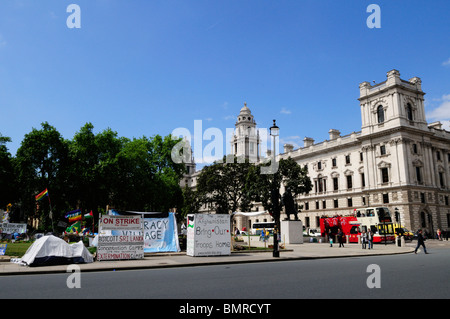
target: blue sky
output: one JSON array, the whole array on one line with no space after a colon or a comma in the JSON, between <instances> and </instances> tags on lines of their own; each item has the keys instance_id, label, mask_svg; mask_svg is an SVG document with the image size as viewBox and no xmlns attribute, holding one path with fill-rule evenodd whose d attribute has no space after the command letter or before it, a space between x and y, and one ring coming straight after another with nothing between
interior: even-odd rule
<instances>
[{"instance_id":1,"label":"blue sky","mask_svg":"<svg viewBox=\"0 0 450 319\"><path fill-rule=\"evenodd\" d=\"M260 128L268 128L275 118L280 127L281 143L290 142L302 147L304 136L312 137L318 142L328 139L328 129L338 129L344 135L360 130L359 82L385 81L387 71L396 68L404 79L420 76L426 100L427 120L449 123L450 117L450 0L421 1L413 0L382 1L346 0L157 0L0 0L0 134L11 137L13 141L6 145L14 155L25 134L45 121L56 127L64 137L70 139L87 122L92 122L97 133L109 127L126 137L167 135L180 126L194 132L194 120L203 120L203 129L214 127L223 130L234 127L236 117L246 101ZM73 2L81 7L81 29L68 29L66 7ZM381 29L367 28L367 6L373 2L381 8Z\"/></svg>"}]
</instances>

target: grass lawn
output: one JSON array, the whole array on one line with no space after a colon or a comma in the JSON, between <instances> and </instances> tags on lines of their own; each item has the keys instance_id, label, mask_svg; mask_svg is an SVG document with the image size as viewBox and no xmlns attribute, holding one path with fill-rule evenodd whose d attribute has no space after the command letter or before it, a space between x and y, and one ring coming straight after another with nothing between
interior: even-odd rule
<instances>
[{"instance_id":1,"label":"grass lawn","mask_svg":"<svg viewBox=\"0 0 450 319\"><path fill-rule=\"evenodd\" d=\"M21 257L25 254L27 250L32 244L32 242L18 242L16 243L7 243L7 246L5 255L13 257L14 256Z\"/></svg>"}]
</instances>

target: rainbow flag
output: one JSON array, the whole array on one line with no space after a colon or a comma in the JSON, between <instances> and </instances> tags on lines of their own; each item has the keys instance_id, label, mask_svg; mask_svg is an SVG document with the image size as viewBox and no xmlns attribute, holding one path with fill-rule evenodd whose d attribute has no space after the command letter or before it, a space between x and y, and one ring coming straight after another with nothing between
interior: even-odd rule
<instances>
[{"instance_id":1,"label":"rainbow flag","mask_svg":"<svg viewBox=\"0 0 450 319\"><path fill-rule=\"evenodd\" d=\"M69 219L69 223L73 223L77 221L81 221L82 220L82 216L81 211L82 210L79 209L66 213L65 218L67 218Z\"/></svg>"},{"instance_id":2,"label":"rainbow flag","mask_svg":"<svg viewBox=\"0 0 450 319\"><path fill-rule=\"evenodd\" d=\"M47 196L48 196L48 190L46 189L40 193L39 194L35 196L36 201L40 201L43 198Z\"/></svg>"}]
</instances>

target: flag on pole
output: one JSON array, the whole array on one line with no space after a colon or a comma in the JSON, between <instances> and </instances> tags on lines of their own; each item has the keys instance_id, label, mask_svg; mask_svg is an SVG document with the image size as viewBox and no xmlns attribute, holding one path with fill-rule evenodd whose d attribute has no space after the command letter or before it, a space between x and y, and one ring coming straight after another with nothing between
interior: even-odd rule
<instances>
[{"instance_id":1,"label":"flag on pole","mask_svg":"<svg viewBox=\"0 0 450 319\"><path fill-rule=\"evenodd\" d=\"M43 198L49 195L48 192L48 190L46 189L40 193L39 194L35 196L36 201L40 201Z\"/></svg>"},{"instance_id":2,"label":"flag on pole","mask_svg":"<svg viewBox=\"0 0 450 319\"><path fill-rule=\"evenodd\" d=\"M67 218L69 219L69 223L73 223L77 221L81 221L82 219L82 214L80 209L79 209L66 213L65 218Z\"/></svg>"},{"instance_id":3,"label":"flag on pole","mask_svg":"<svg viewBox=\"0 0 450 319\"><path fill-rule=\"evenodd\" d=\"M87 218L93 218L93 213L91 210L90 213L85 214L84 217Z\"/></svg>"}]
</instances>

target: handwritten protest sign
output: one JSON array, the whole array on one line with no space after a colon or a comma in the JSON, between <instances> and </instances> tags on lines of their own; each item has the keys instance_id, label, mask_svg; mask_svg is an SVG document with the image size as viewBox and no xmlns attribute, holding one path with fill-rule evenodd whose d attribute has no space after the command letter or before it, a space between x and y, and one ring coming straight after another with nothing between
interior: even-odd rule
<instances>
[{"instance_id":1,"label":"handwritten protest sign","mask_svg":"<svg viewBox=\"0 0 450 319\"><path fill-rule=\"evenodd\" d=\"M206 214L194 214L188 215L187 232L187 255L192 256L206 256L229 255L231 254L230 215L220 215L216 214L212 215Z\"/></svg>"},{"instance_id":2,"label":"handwritten protest sign","mask_svg":"<svg viewBox=\"0 0 450 319\"><path fill-rule=\"evenodd\" d=\"M140 259L144 258L144 238L142 234L142 224L140 216L117 216L103 215L100 220L102 231L109 230L120 230L126 232L130 232L129 235L99 235L98 239L97 254L97 261L108 260L119 260ZM138 233L135 235L131 234L132 233Z\"/></svg>"}]
</instances>

